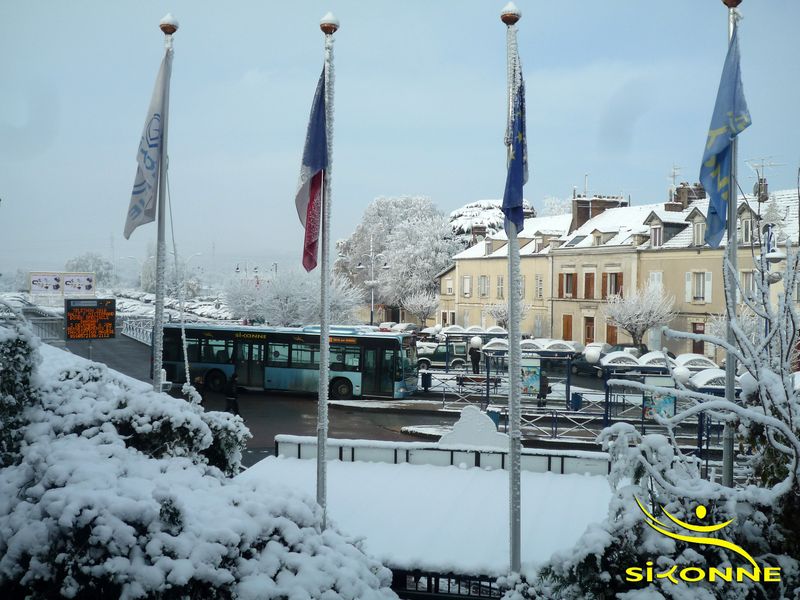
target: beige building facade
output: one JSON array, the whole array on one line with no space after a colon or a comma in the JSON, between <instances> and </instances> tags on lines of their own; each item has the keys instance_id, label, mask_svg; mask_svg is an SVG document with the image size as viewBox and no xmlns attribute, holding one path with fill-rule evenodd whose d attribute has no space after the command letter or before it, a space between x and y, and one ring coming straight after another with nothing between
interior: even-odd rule
<instances>
[{"instance_id":1,"label":"beige building facade","mask_svg":"<svg viewBox=\"0 0 800 600\"><path fill-rule=\"evenodd\" d=\"M710 249L704 241L708 202L701 187L682 184L669 202L628 207L618 197L603 205L603 198L595 199L597 206L578 206L579 218L568 216L527 219L520 240L523 301L528 309L522 324L522 335L572 340L585 344L591 342L619 343L632 341L627 334L609 324L603 309L609 296L651 284L663 288L665 294L674 298L675 319L669 325L672 329L694 333L712 333L715 321L719 324L725 311L723 269L724 237L720 249ZM438 322L446 324L490 326L498 323L488 315L489 305L508 301L506 237L501 233L490 240L484 240L455 256L453 267L440 275L441 299ZM796 190L774 193L761 206L752 198L741 199L737 215L738 249L738 275L741 288L747 294L754 292L757 260L767 228L781 247L789 240L796 248L798 237L798 206ZM674 353L699 352L719 361L722 357L713 345L696 340L665 339L658 328L651 329L642 341L651 349L666 347ZM774 298L782 288L781 282L770 288ZM785 261L770 267L781 272Z\"/></svg>"}]
</instances>

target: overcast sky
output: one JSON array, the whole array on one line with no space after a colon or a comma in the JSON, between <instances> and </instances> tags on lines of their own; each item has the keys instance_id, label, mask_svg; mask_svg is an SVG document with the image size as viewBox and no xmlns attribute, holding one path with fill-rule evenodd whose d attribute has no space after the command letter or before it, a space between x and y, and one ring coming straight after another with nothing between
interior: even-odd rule
<instances>
[{"instance_id":1,"label":"overcast sky","mask_svg":"<svg viewBox=\"0 0 800 600\"><path fill-rule=\"evenodd\" d=\"M218 268L239 260L262 264L300 265L302 234L293 203L310 104L322 64L321 15L332 9L341 22L335 47L336 78L332 238L347 237L375 196L426 194L445 212L474 200L501 197L505 181L505 27L498 19L504 0L238 2L234 3L176 0L171 2L39 1L6 0L0 4L0 268L63 269L64 260L87 251L115 254L121 268L135 266L126 256L146 257L148 243L155 239L155 223L138 228L128 242L121 236L136 167L136 150L164 46L157 22L169 10L179 21L172 78L169 142L171 191L179 251L210 263L213 250ZM726 11L719 0L633 0L520 2L519 40L527 91L528 147L532 174L524 195L538 208L546 196L568 197L588 172L591 193L630 195L634 205L664 200L673 164L682 167L678 180L696 181L727 44ZM744 0L740 30L743 83L754 124L740 136L740 157L780 163L767 171L772 189L794 188L800 159L797 110L800 105L800 3L796 0ZM751 171L742 163L743 189L752 190Z\"/></svg>"}]
</instances>

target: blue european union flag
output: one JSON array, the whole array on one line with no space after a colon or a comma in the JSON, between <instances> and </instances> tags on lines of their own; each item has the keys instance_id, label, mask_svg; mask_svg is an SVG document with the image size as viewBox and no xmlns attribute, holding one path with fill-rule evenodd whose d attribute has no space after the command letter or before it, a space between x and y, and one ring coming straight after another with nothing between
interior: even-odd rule
<instances>
[{"instance_id":1,"label":"blue european union flag","mask_svg":"<svg viewBox=\"0 0 800 600\"><path fill-rule=\"evenodd\" d=\"M732 158L732 140L752 123L745 99L741 80L739 51L736 26L734 29L723 69L716 102L701 165L700 179L710 199L705 240L713 249L718 247L726 227L727 204L737 198L736 190L732 188L731 174Z\"/></svg>"},{"instance_id":2,"label":"blue european union flag","mask_svg":"<svg viewBox=\"0 0 800 600\"><path fill-rule=\"evenodd\" d=\"M518 232L522 231L524 223L523 208L523 186L527 181L528 177L527 156L527 141L525 131L525 115L524 82L520 74L520 83L516 91L514 98L508 161L508 170L502 208L506 220L514 223Z\"/></svg>"}]
</instances>

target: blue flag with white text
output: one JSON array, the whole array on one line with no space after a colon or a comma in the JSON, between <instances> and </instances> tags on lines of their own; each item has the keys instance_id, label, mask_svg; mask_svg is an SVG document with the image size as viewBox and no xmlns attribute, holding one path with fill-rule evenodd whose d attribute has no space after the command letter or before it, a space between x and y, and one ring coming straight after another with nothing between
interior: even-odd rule
<instances>
[{"instance_id":1,"label":"blue flag with white text","mask_svg":"<svg viewBox=\"0 0 800 600\"><path fill-rule=\"evenodd\" d=\"M525 124L525 103L524 82L520 73L520 82L515 94L513 102L513 112L511 122L511 134L508 149L508 171L503 200L502 210L505 216L506 220L514 223L518 232L522 231L524 223L523 206L523 187L528 178L526 129Z\"/></svg>"},{"instance_id":2,"label":"blue flag with white text","mask_svg":"<svg viewBox=\"0 0 800 600\"><path fill-rule=\"evenodd\" d=\"M752 123L742 88L737 32L737 27L734 28L722 74L702 161L700 179L710 200L708 209L705 241L713 248L718 248L726 228L728 202L735 202L737 197L731 178L732 158L732 140Z\"/></svg>"}]
</instances>

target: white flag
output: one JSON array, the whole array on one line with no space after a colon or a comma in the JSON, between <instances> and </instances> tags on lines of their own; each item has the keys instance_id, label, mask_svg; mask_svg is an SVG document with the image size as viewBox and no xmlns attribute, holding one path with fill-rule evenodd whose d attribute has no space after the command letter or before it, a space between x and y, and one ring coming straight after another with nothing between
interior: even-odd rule
<instances>
[{"instance_id":1,"label":"white flag","mask_svg":"<svg viewBox=\"0 0 800 600\"><path fill-rule=\"evenodd\" d=\"M133 231L139 226L155 220L157 207L157 193L160 161L163 144L163 134L166 117L164 110L165 92L170 80L172 51L170 48L165 54L159 71L138 149L137 160L138 165L123 236L128 239Z\"/></svg>"}]
</instances>

